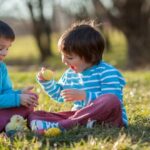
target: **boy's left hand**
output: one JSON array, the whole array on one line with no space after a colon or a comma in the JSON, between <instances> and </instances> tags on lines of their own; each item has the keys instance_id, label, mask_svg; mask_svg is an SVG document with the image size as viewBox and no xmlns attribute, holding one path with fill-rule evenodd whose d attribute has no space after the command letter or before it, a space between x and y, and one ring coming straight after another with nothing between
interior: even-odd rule
<instances>
[{"instance_id":1,"label":"boy's left hand","mask_svg":"<svg viewBox=\"0 0 150 150\"><path fill-rule=\"evenodd\" d=\"M23 94L25 94L29 93L33 90L34 86L31 86L24 88L21 90Z\"/></svg>"},{"instance_id":2,"label":"boy's left hand","mask_svg":"<svg viewBox=\"0 0 150 150\"><path fill-rule=\"evenodd\" d=\"M30 94L35 96L37 101L39 97L38 94L32 91L34 87L35 86L30 86L22 89L22 94Z\"/></svg>"},{"instance_id":3,"label":"boy's left hand","mask_svg":"<svg viewBox=\"0 0 150 150\"><path fill-rule=\"evenodd\" d=\"M61 93L61 95L64 99L64 101L70 101L81 100L85 100L86 99L86 95L85 91L81 90L67 89L66 90L62 90Z\"/></svg>"}]
</instances>

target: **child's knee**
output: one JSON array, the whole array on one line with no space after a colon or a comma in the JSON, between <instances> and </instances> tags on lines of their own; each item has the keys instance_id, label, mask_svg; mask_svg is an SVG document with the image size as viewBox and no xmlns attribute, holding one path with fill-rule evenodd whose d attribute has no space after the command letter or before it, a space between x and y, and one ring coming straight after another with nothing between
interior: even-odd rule
<instances>
[{"instance_id":1,"label":"child's knee","mask_svg":"<svg viewBox=\"0 0 150 150\"><path fill-rule=\"evenodd\" d=\"M117 96L113 95L111 95L110 98L109 102L108 100L108 105L113 109L117 110L121 110L121 103Z\"/></svg>"},{"instance_id":2,"label":"child's knee","mask_svg":"<svg viewBox=\"0 0 150 150\"><path fill-rule=\"evenodd\" d=\"M114 109L118 108L121 109L121 105L120 101L116 95L112 94L106 94L98 98L96 103L94 104L98 104L99 102L99 105L103 105L106 109L112 109L116 108Z\"/></svg>"}]
</instances>

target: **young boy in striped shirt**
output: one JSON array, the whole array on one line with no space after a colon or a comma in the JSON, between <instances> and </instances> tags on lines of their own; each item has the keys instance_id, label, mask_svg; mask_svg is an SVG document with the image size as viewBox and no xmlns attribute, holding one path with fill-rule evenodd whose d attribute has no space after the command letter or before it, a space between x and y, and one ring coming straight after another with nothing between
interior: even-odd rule
<instances>
[{"instance_id":1,"label":"young boy in striped shirt","mask_svg":"<svg viewBox=\"0 0 150 150\"><path fill-rule=\"evenodd\" d=\"M70 101L74 103L72 110L70 111L54 113L41 111L33 112L29 117L31 128L34 130L41 130L56 127L63 129L69 129L77 125L86 125L89 120L95 121L101 124L108 124L112 126L122 127L128 125L127 117L123 102L123 89L125 85L125 81L123 77L119 71L115 68L102 60L102 57L105 46L105 42L103 37L93 24L87 23L83 23L75 24L64 33L60 38L58 42L58 47L61 54L62 60L63 63L69 67L57 83L54 79L47 81L43 79L42 73L43 69L38 73L37 78L40 84L47 94L52 98L58 102L70 102Z\"/></svg>"}]
</instances>

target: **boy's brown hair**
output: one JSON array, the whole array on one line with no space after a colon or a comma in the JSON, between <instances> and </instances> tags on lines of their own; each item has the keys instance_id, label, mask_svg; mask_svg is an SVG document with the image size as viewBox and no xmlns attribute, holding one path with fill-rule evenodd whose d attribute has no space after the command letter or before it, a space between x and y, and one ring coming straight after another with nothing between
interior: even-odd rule
<instances>
[{"instance_id":1,"label":"boy's brown hair","mask_svg":"<svg viewBox=\"0 0 150 150\"><path fill-rule=\"evenodd\" d=\"M105 41L103 37L99 31L97 29L93 22L80 22L82 23L77 23L72 26L66 31L64 33L60 38L58 42L58 47L60 52L61 51L67 54L69 54L73 53L84 59L87 63L97 64L101 59L102 61L102 56L105 46Z\"/></svg>"},{"instance_id":2,"label":"boy's brown hair","mask_svg":"<svg viewBox=\"0 0 150 150\"><path fill-rule=\"evenodd\" d=\"M15 40L15 35L13 30L9 25L4 22L0 20L0 38L5 38L10 40L13 41Z\"/></svg>"}]
</instances>

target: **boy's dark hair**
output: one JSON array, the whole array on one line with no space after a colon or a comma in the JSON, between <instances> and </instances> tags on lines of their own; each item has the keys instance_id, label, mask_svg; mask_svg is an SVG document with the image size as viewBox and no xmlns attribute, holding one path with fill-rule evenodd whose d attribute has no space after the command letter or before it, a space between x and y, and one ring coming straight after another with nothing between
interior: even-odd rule
<instances>
[{"instance_id":1,"label":"boy's dark hair","mask_svg":"<svg viewBox=\"0 0 150 150\"><path fill-rule=\"evenodd\" d=\"M75 24L70 28L61 36L59 40L58 45L59 50L67 54L71 54L72 53L76 54L80 57L84 59L87 63L97 64L101 59L102 61L102 56L105 46L105 42L103 37L101 34L91 22L83 22Z\"/></svg>"},{"instance_id":2,"label":"boy's dark hair","mask_svg":"<svg viewBox=\"0 0 150 150\"><path fill-rule=\"evenodd\" d=\"M13 41L15 40L15 35L13 30L9 25L4 22L0 20L0 38L4 38L9 39Z\"/></svg>"}]
</instances>

